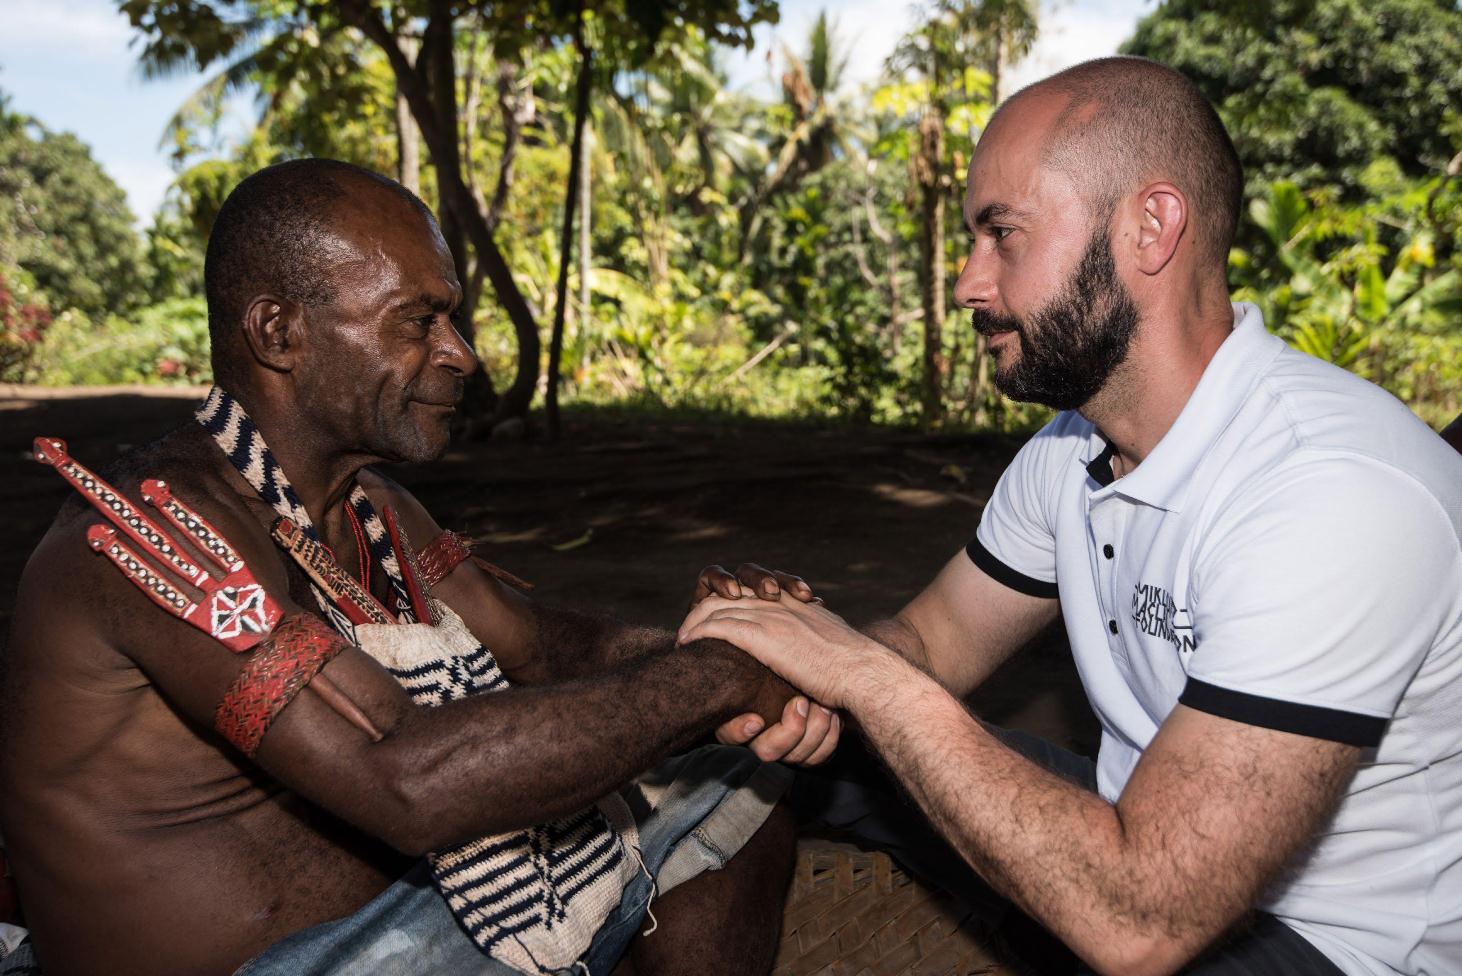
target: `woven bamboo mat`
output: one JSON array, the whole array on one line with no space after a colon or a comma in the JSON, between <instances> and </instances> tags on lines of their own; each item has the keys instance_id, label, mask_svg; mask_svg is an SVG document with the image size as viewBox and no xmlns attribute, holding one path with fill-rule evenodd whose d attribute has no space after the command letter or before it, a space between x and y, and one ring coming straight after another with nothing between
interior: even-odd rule
<instances>
[{"instance_id":1,"label":"woven bamboo mat","mask_svg":"<svg viewBox=\"0 0 1462 976\"><path fill-rule=\"evenodd\" d=\"M933 890L911 879L884 854L864 851L848 844L817 838L799 839L796 871L785 909L782 938L772 976L1015 976L992 957L977 934L980 927L963 905L949 893Z\"/></svg>"}]
</instances>

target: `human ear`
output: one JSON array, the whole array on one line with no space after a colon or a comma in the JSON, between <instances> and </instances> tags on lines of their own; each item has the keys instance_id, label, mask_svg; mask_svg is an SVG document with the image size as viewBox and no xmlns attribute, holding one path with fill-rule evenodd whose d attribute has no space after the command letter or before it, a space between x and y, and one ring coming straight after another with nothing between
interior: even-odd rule
<instances>
[{"instance_id":1,"label":"human ear","mask_svg":"<svg viewBox=\"0 0 1462 976\"><path fill-rule=\"evenodd\" d=\"M1156 275L1172 260L1186 228L1189 212L1186 197L1180 189L1169 183L1155 183L1145 188L1138 197L1141 207L1140 220L1135 249L1136 266L1143 274Z\"/></svg>"},{"instance_id":2,"label":"human ear","mask_svg":"<svg viewBox=\"0 0 1462 976\"><path fill-rule=\"evenodd\" d=\"M291 372L298 360L303 342L303 312L296 303L266 295L255 298L246 308L243 321L243 334L253 357L265 367L278 372Z\"/></svg>"}]
</instances>

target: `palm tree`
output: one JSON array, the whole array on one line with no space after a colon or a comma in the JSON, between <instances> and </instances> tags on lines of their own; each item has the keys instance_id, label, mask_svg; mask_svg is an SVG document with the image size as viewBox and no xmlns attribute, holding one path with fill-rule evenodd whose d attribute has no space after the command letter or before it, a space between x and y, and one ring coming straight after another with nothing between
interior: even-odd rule
<instances>
[{"instance_id":1,"label":"palm tree","mask_svg":"<svg viewBox=\"0 0 1462 976\"><path fill-rule=\"evenodd\" d=\"M694 211L702 207L706 191L725 193L735 180L749 180L767 167L766 148L746 129L750 107L745 99L729 91L726 77L714 62L712 49L703 39L670 44L645 68L622 74L601 105L596 143L601 152L595 167L611 173L617 170L638 177L626 197L643 229L651 288L663 283L669 275L669 214L681 204Z\"/></svg>"},{"instance_id":2,"label":"palm tree","mask_svg":"<svg viewBox=\"0 0 1462 976\"><path fill-rule=\"evenodd\" d=\"M808 35L806 53L799 55L783 45L782 55L787 67L781 77L783 107L790 112L790 126L776 153L776 163L752 188L740 205L743 257L758 234L763 206L775 195L795 187L801 179L829 164L839 152L847 149L848 134L841 107L836 100L851 55L825 9L820 11Z\"/></svg>"},{"instance_id":3,"label":"palm tree","mask_svg":"<svg viewBox=\"0 0 1462 976\"><path fill-rule=\"evenodd\" d=\"M990 76L990 103L998 106L1003 99L1002 83L1006 67L1026 56L1035 42L1038 32L1037 10L1031 0L983 0L979 3L967 5L965 12L966 28L973 37L982 38L985 55L985 67Z\"/></svg>"},{"instance_id":4,"label":"palm tree","mask_svg":"<svg viewBox=\"0 0 1462 976\"><path fill-rule=\"evenodd\" d=\"M986 98L994 105L999 74L1011 60L1027 54L1037 34L1035 15L1029 0L934 0L923 15L924 23L902 39L889 59L888 69L893 75L913 74L923 80L926 95L918 124L918 141L912 168L920 193L921 300L925 334L924 339L921 409L926 424L942 417L944 388L948 365L943 350L943 327L946 311L945 209L947 199L959 183L946 158L947 119L956 93L969 97L967 67L984 67L990 77ZM970 399L979 400L989 374L980 368ZM977 343L976 354L984 363L983 347Z\"/></svg>"}]
</instances>

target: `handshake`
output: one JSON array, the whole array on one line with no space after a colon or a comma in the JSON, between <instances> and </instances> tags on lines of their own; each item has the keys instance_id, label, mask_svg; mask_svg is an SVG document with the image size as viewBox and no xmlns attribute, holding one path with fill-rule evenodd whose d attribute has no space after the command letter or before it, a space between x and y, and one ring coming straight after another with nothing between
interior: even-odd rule
<instances>
[{"instance_id":1,"label":"handshake","mask_svg":"<svg viewBox=\"0 0 1462 976\"><path fill-rule=\"evenodd\" d=\"M762 760L804 765L818 765L834 753L845 721L839 711L848 704L849 687L864 664L888 655L889 650L856 630L825 607L802 578L749 563L740 565L734 574L715 564L700 572L688 612L676 635L680 646L702 639L718 639L745 651L769 670L752 710L720 725L716 736L721 743L747 746Z\"/></svg>"}]
</instances>

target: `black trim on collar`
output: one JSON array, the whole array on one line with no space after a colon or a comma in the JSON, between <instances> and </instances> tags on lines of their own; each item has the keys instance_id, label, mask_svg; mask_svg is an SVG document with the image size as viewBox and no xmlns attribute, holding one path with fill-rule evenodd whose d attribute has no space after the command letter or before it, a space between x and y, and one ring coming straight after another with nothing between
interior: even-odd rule
<instances>
[{"instance_id":1,"label":"black trim on collar","mask_svg":"<svg viewBox=\"0 0 1462 976\"><path fill-rule=\"evenodd\" d=\"M991 553L975 538L970 541L966 547L966 551L973 563L998 582L1023 594L1041 598L1059 598L1057 583L1043 581L1030 577L1011 568Z\"/></svg>"},{"instance_id":2,"label":"black trim on collar","mask_svg":"<svg viewBox=\"0 0 1462 976\"><path fill-rule=\"evenodd\" d=\"M1390 720L1326 707L1302 704L1245 693L1212 685L1190 676L1178 703L1203 712L1251 725L1339 742L1364 748L1378 746Z\"/></svg>"},{"instance_id":3,"label":"black trim on collar","mask_svg":"<svg viewBox=\"0 0 1462 976\"><path fill-rule=\"evenodd\" d=\"M1091 478L1104 488L1115 481L1110 463L1115 453L1115 445L1108 440L1103 451L1087 465L1086 469Z\"/></svg>"}]
</instances>

